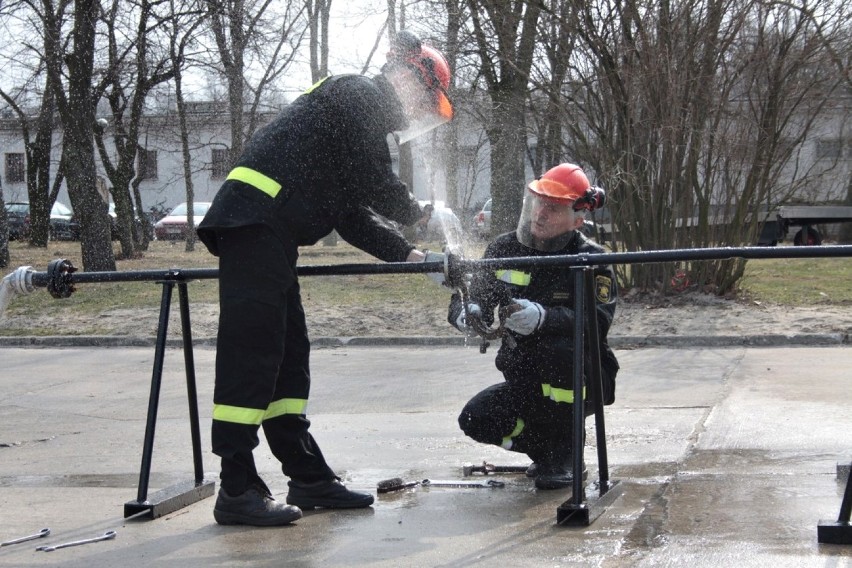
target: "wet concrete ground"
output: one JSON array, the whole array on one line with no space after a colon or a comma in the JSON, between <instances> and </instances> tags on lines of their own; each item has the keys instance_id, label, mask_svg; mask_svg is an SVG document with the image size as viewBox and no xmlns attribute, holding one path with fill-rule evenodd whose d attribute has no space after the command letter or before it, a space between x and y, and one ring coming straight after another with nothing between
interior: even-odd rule
<instances>
[{"instance_id":1,"label":"wet concrete ground","mask_svg":"<svg viewBox=\"0 0 852 568\"><path fill-rule=\"evenodd\" d=\"M852 348L750 347L620 350L617 401L606 413L610 473L623 493L592 526L575 528L556 526L556 508L570 498L570 491L536 491L524 475L500 475L506 486L499 489L416 488L378 496L372 509L307 513L296 525L280 528L219 527L212 519L213 497L152 521L123 520L123 504L136 498L153 358L152 348L1 348L0 357L0 542L51 528L50 537L0 548L0 566L424 566L498 565L513 566L852 566L852 547L817 543L817 523L837 520L844 486L837 478L837 464L852 462ZM382 479L462 479L463 463L527 464L526 457L474 443L459 432L455 416L470 396L501 378L493 366L493 355L462 347L351 347L313 351L312 430L332 465L350 486L373 492ZM167 351L149 492L193 478L182 351ZM205 470L214 479L218 465L208 448L214 350L195 350ZM259 469L278 498L286 498L286 480L263 442L256 454ZM115 529L116 539L47 553L34 548L96 536ZM597 475L593 422L589 419L586 454L591 484Z\"/></svg>"}]
</instances>

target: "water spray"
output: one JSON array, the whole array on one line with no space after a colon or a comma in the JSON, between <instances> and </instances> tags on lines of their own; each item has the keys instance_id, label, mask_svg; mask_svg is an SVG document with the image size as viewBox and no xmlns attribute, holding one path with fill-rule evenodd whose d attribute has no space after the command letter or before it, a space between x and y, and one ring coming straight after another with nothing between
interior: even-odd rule
<instances>
[{"instance_id":1,"label":"water spray","mask_svg":"<svg viewBox=\"0 0 852 568\"><path fill-rule=\"evenodd\" d=\"M453 250L450 246L444 249L445 257L444 270L445 284L460 295L466 325L480 337L480 353L486 353L491 340L501 339L508 342L510 347L514 347L514 339L507 332L503 323L508 316L522 308L518 304L511 302L511 298L507 298L508 304L498 310L499 324L495 327L489 327L482 319L480 314L470 312L468 308L470 301L470 286L473 275L464 268L469 265L458 250Z\"/></svg>"}]
</instances>

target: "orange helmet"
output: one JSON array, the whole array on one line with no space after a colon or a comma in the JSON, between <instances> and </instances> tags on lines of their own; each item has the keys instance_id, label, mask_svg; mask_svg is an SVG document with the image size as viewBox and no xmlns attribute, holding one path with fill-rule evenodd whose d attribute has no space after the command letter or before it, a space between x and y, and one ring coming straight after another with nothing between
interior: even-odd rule
<instances>
[{"instance_id":1,"label":"orange helmet","mask_svg":"<svg viewBox=\"0 0 852 568\"><path fill-rule=\"evenodd\" d=\"M440 51L428 45L423 45L418 37L409 31L403 30L396 34L387 58L389 65L403 65L414 71L420 81L426 88L432 98L435 113L447 121L453 117L453 108L448 96L451 77L450 67L446 59Z\"/></svg>"},{"instance_id":2,"label":"orange helmet","mask_svg":"<svg viewBox=\"0 0 852 568\"><path fill-rule=\"evenodd\" d=\"M537 195L563 202L570 202L585 197L591 186L587 177L579 166L569 163L562 163L550 169L539 178L529 183L528 188Z\"/></svg>"}]
</instances>

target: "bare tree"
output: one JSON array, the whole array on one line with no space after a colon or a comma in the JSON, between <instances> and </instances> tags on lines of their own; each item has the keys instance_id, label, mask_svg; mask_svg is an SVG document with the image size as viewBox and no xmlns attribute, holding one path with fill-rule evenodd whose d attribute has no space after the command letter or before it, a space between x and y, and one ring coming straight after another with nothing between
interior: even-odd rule
<instances>
[{"instance_id":1,"label":"bare tree","mask_svg":"<svg viewBox=\"0 0 852 568\"><path fill-rule=\"evenodd\" d=\"M123 258L134 258L137 246L143 249L147 247L146 231L136 231L134 209L141 213L143 206L138 200L134 207L131 182L137 174L135 165L146 98L154 87L173 78L174 70L168 51L155 49L158 45L157 36L172 16L164 10L158 13L164 2L159 1L139 0L137 4L121 0L113 0L103 14L107 43L105 67L96 92L103 92L109 104L115 155L115 161L107 149L104 140L105 129L99 124L95 127L95 138L102 164L111 183L110 191L115 205L117 231Z\"/></svg>"},{"instance_id":2,"label":"bare tree","mask_svg":"<svg viewBox=\"0 0 852 568\"><path fill-rule=\"evenodd\" d=\"M328 75L329 37L329 22L332 0L306 0L307 12L309 23L309 41L310 63L312 82L315 83Z\"/></svg>"},{"instance_id":3,"label":"bare tree","mask_svg":"<svg viewBox=\"0 0 852 568\"><path fill-rule=\"evenodd\" d=\"M188 212L188 222L190 227L194 226L194 197L193 172L189 142L190 138L190 130L188 125L186 103L183 90L183 73L187 58L187 49L196 42L196 31L204 22L200 10L196 10L189 6L184 6L174 0L169 0L170 9L169 54L173 71L181 147L182 162ZM189 230L187 234L185 248L187 252L193 251L197 237L195 231Z\"/></svg>"},{"instance_id":4,"label":"bare tree","mask_svg":"<svg viewBox=\"0 0 852 568\"><path fill-rule=\"evenodd\" d=\"M8 216L6 211L2 185L2 179L0 179L0 268L7 267L10 262L10 257L8 245L9 234L8 225Z\"/></svg>"},{"instance_id":5,"label":"bare tree","mask_svg":"<svg viewBox=\"0 0 852 568\"><path fill-rule=\"evenodd\" d=\"M94 136L96 99L93 90L96 29L99 13L99 2L95 0L75 0L72 13L66 13L65 4L55 5L53 0L42 0L40 13L44 24L44 57L49 83L52 87L63 128L63 160L74 165L66 170L69 197L80 222L81 235L81 254L84 269L88 271L113 271L116 267L110 239L110 224L106 209L96 187L96 172ZM63 36L64 24L67 17L74 21L68 37Z\"/></svg>"},{"instance_id":6,"label":"bare tree","mask_svg":"<svg viewBox=\"0 0 852 568\"><path fill-rule=\"evenodd\" d=\"M784 170L839 82L824 69L828 58L825 35L814 34L814 20L797 8L751 0L682 0L651 4L631 2L570 2L572 10L561 16L565 33L577 37L568 77L560 88L567 153L591 168L608 189L618 240L612 244L632 250L752 243L761 223L760 210L773 207L798 190L808 172ZM742 275L742 261L683 265L639 265L623 276L630 284L645 289L666 289L673 269L685 269L696 284L709 286L717 293L727 293Z\"/></svg>"},{"instance_id":7,"label":"bare tree","mask_svg":"<svg viewBox=\"0 0 852 568\"><path fill-rule=\"evenodd\" d=\"M17 117L24 143L26 166L27 195L30 208L30 218L28 239L31 245L46 248L49 237L49 229L50 211L58 192L58 183L54 186L57 191L51 192L51 152L53 144L53 132L55 125L55 101L52 88L48 85L42 92L38 116L33 119L12 95L0 89L0 97L6 102ZM57 174L60 184L62 179L61 169ZM34 137L31 128L35 130Z\"/></svg>"},{"instance_id":8,"label":"bare tree","mask_svg":"<svg viewBox=\"0 0 852 568\"><path fill-rule=\"evenodd\" d=\"M288 0L282 3L276 3L271 0L204 0L207 8L209 25L215 41L218 57L215 65L227 84L231 135L230 148L232 159L238 158L242 153L244 144L258 126L258 108L266 91L274 81L280 77L293 61L308 27L303 15L306 9L304 1Z\"/></svg>"},{"instance_id":9,"label":"bare tree","mask_svg":"<svg viewBox=\"0 0 852 568\"><path fill-rule=\"evenodd\" d=\"M525 112L529 78L532 65L541 5L537 2L514 0L510 2L491 0L468 0L472 28L481 65L481 73L490 101L490 116L486 129L490 143L491 162L492 232L503 232L514 228L520 213L521 197L526 179L524 159L526 144Z\"/></svg>"}]
</instances>

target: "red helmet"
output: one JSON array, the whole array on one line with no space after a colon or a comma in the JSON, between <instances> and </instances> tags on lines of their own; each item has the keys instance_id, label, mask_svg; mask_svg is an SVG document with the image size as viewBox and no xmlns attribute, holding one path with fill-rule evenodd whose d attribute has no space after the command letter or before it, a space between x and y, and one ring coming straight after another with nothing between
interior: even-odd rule
<instances>
[{"instance_id":1,"label":"red helmet","mask_svg":"<svg viewBox=\"0 0 852 568\"><path fill-rule=\"evenodd\" d=\"M570 202L586 196L591 186L587 177L581 168L575 164L563 163L552 168L536 180L529 183L528 188L534 193L540 196L564 202Z\"/></svg>"},{"instance_id":2,"label":"red helmet","mask_svg":"<svg viewBox=\"0 0 852 568\"><path fill-rule=\"evenodd\" d=\"M432 97L435 113L446 120L450 120L453 115L453 108L448 96L451 77L450 67L446 59L440 51L428 45L423 45L418 37L410 32L404 30L397 33L388 54L388 65L403 65L413 70Z\"/></svg>"}]
</instances>

